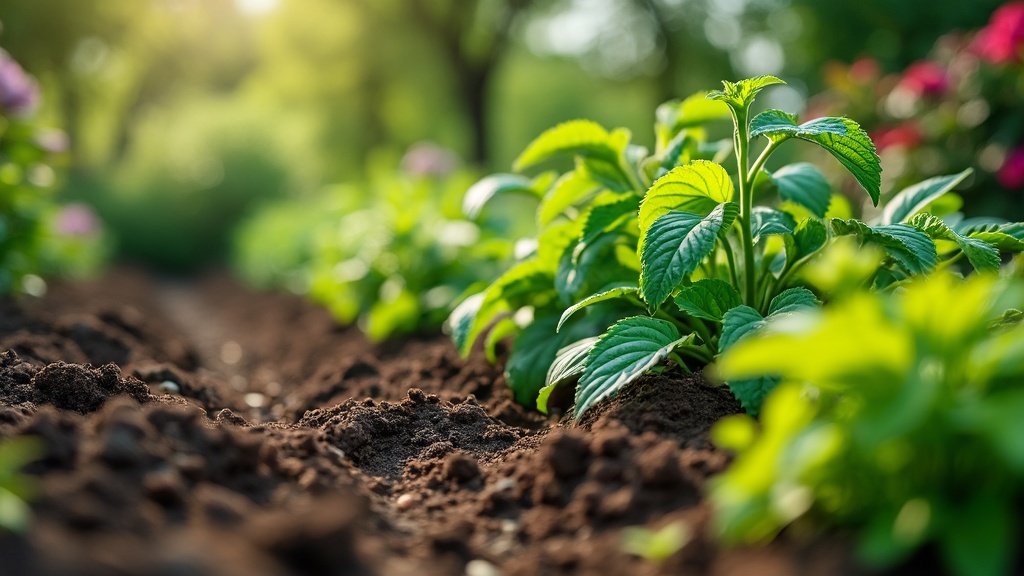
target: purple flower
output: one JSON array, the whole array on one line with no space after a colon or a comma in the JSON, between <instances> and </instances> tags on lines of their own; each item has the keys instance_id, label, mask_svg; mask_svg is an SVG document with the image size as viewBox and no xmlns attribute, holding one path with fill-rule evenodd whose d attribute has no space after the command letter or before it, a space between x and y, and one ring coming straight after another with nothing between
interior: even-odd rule
<instances>
[{"instance_id":1,"label":"purple flower","mask_svg":"<svg viewBox=\"0 0 1024 576\"><path fill-rule=\"evenodd\" d=\"M1019 189L1024 188L1024 147L1019 147L1012 150L1007 156L997 174L997 179L1001 185L1008 189Z\"/></svg>"},{"instance_id":2,"label":"purple flower","mask_svg":"<svg viewBox=\"0 0 1024 576\"><path fill-rule=\"evenodd\" d=\"M90 236L100 231L100 220L91 207L81 203L71 203L62 207L55 220L55 231L64 236Z\"/></svg>"},{"instance_id":3,"label":"purple flower","mask_svg":"<svg viewBox=\"0 0 1024 576\"><path fill-rule=\"evenodd\" d=\"M983 59L994 64L1001 64L1021 61L1021 48L1024 43L1024 1L1014 1L1006 4L997 9L993 14L988 25L978 32L971 45L972 50Z\"/></svg>"},{"instance_id":4,"label":"purple flower","mask_svg":"<svg viewBox=\"0 0 1024 576\"><path fill-rule=\"evenodd\" d=\"M39 89L34 80L26 73L22 67L5 52L0 49L0 113L5 113L13 115L27 115L33 112L39 102Z\"/></svg>"},{"instance_id":5,"label":"purple flower","mask_svg":"<svg viewBox=\"0 0 1024 576\"><path fill-rule=\"evenodd\" d=\"M402 170L406 173L414 176L418 175L445 176L457 169L460 163L459 157L454 151L429 142L422 142L412 146L403 157L401 163Z\"/></svg>"}]
</instances>

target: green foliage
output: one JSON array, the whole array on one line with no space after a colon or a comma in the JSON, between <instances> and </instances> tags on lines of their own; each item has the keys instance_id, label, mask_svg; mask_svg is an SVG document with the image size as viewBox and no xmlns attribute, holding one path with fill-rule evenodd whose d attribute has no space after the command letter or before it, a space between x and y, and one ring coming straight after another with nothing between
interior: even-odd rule
<instances>
[{"instance_id":1,"label":"green foliage","mask_svg":"<svg viewBox=\"0 0 1024 576\"><path fill-rule=\"evenodd\" d=\"M22 473L24 466L39 458L44 450L38 438L22 437L0 441L0 528L21 533L27 528L31 513L26 501L34 495L36 489L31 479Z\"/></svg>"},{"instance_id":2,"label":"green foliage","mask_svg":"<svg viewBox=\"0 0 1024 576\"><path fill-rule=\"evenodd\" d=\"M913 276L955 265L962 257L982 271L998 268L1000 251L1017 253L1020 229L1011 225L960 222L953 214L942 220L926 211L966 177L966 173L927 181L897 194L882 223L868 223L832 209L832 189L817 167L803 162L767 171L767 160L788 140L811 141L830 153L857 178L875 204L881 195L879 159L867 134L851 119L823 117L801 124L791 114L772 109L750 119L750 106L759 91L781 80L763 77L724 85L724 90L668 103L658 109L654 152L630 143L628 130L608 130L582 119L561 124L537 137L515 164L518 170L572 154L573 168L556 177L546 173L535 179L509 175L493 176L472 189L471 214L488 213L482 203L503 188L539 196L536 247L454 314L449 325L463 355L490 326L509 317L530 319L513 332L529 330L530 322L548 325L551 317L562 340L551 334L514 340L509 366L519 366L519 354L547 363L544 370L515 370L510 382L519 401L532 402L538 390L545 390L539 407L546 410L552 387L579 377L576 393L576 416L649 370L660 369L667 360L685 370L699 369L765 325L767 320L820 304L818 300L861 284L891 290ZM825 248L847 235L868 255L882 250L865 275L818 283L805 269ZM748 412L757 414L763 398L778 381L770 377L728 382ZM734 147L724 149L708 141L709 122L732 118ZM721 163L731 151L737 163L732 175ZM765 142L753 162L751 152L763 135ZM598 343L585 348L572 345L595 337Z\"/></svg>"},{"instance_id":3,"label":"green foliage","mask_svg":"<svg viewBox=\"0 0 1024 576\"><path fill-rule=\"evenodd\" d=\"M712 432L717 443L740 453L731 468L713 482L711 494L721 532L730 542L764 542L793 522L812 522L854 530L859 536L861 556L875 566L896 563L927 542L937 543L951 572L963 576L1009 575L1021 526L1015 511L1024 481L1024 452L1019 441L1024 432L1019 415L1024 408L1024 329L1017 311L1024 307L1024 285L980 274L963 281L948 272L908 283L903 291L882 295L861 292L823 310L810 310L772 323L756 337L742 341L718 358L717 373L727 379L749 379L771 375L784 381L765 401L760 428L748 415L726 418Z\"/></svg>"},{"instance_id":4,"label":"green foliage","mask_svg":"<svg viewBox=\"0 0 1024 576\"><path fill-rule=\"evenodd\" d=\"M356 323L373 340L382 340L396 334L439 327L451 311L450 306L482 273L497 272L497 262L509 259L511 247L490 241L478 225L460 218L460 196L474 177L462 171L447 176L398 174L389 160L383 160L367 182L328 187L319 196L270 204L242 224L236 234L234 261L243 278L262 288L279 286L310 297L327 308L342 324ZM488 230L508 230L514 223L514 213L489 219ZM508 183L492 186L487 195L510 190ZM557 345L545 363L538 369L546 371Z\"/></svg>"},{"instance_id":5,"label":"green foliage","mask_svg":"<svg viewBox=\"0 0 1024 576\"><path fill-rule=\"evenodd\" d=\"M691 530L687 525L681 522L673 522L657 530L652 530L641 526L625 528L622 534L622 546L625 551L652 562L665 562L685 546L691 540Z\"/></svg>"}]
</instances>

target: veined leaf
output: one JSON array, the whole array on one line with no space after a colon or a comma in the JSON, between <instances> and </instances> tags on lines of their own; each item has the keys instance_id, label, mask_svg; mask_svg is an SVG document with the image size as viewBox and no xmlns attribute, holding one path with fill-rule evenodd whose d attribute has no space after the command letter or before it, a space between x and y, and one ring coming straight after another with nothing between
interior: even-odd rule
<instances>
[{"instance_id":1,"label":"veined leaf","mask_svg":"<svg viewBox=\"0 0 1024 576\"><path fill-rule=\"evenodd\" d=\"M660 105L656 111L656 119L659 125L665 128L672 134L684 129L701 125L716 120L729 118L730 114L727 106L722 102L709 99L707 92L699 92L681 100L673 100Z\"/></svg>"},{"instance_id":2,"label":"veined leaf","mask_svg":"<svg viewBox=\"0 0 1024 576\"><path fill-rule=\"evenodd\" d=\"M726 313L742 303L741 296L733 286L727 282L717 279L702 279L682 289L674 301L680 309L692 317L721 323Z\"/></svg>"},{"instance_id":3,"label":"veined leaf","mask_svg":"<svg viewBox=\"0 0 1024 576\"><path fill-rule=\"evenodd\" d=\"M734 108L745 109L749 107L758 93L765 87L776 84L786 84L781 79L768 75L742 80L735 82L723 81L723 90L710 92L706 97L713 100L720 100Z\"/></svg>"},{"instance_id":4,"label":"veined leaf","mask_svg":"<svg viewBox=\"0 0 1024 576\"><path fill-rule=\"evenodd\" d=\"M795 287L783 291L773 298L770 303L768 315L770 316L814 308L820 305L820 303L811 291L802 287Z\"/></svg>"},{"instance_id":5,"label":"veined leaf","mask_svg":"<svg viewBox=\"0 0 1024 576\"><path fill-rule=\"evenodd\" d=\"M564 311L559 320L557 325L556 330L560 330L567 320L578 311L596 303L616 298L629 294L639 294L639 287L628 285L620 285L608 288L581 300Z\"/></svg>"},{"instance_id":6,"label":"veined leaf","mask_svg":"<svg viewBox=\"0 0 1024 576\"><path fill-rule=\"evenodd\" d=\"M616 202L595 205L587 212L580 238L580 244L586 246L594 242L600 235L617 226L636 214L638 204L635 196L630 195Z\"/></svg>"},{"instance_id":7,"label":"veined leaf","mask_svg":"<svg viewBox=\"0 0 1024 576\"><path fill-rule=\"evenodd\" d=\"M579 171L574 170L565 174L557 180L544 196L537 211L537 222L539 227L543 228L560 216L569 208L597 193L601 189L601 185L586 175Z\"/></svg>"},{"instance_id":8,"label":"veined leaf","mask_svg":"<svg viewBox=\"0 0 1024 576\"><path fill-rule=\"evenodd\" d=\"M671 211L680 211L703 215L707 215L719 204L732 201L734 190L732 180L724 168L715 163L702 160L697 160L674 169L654 183L641 204L639 211L639 221L642 238L656 219Z\"/></svg>"},{"instance_id":9,"label":"veined leaf","mask_svg":"<svg viewBox=\"0 0 1024 576\"><path fill-rule=\"evenodd\" d=\"M796 163L782 167L770 176L771 180L778 189L779 197L784 201L792 202L808 209L811 213L820 218L824 217L828 209L831 199L831 187L825 177L812 163Z\"/></svg>"},{"instance_id":10,"label":"veined leaf","mask_svg":"<svg viewBox=\"0 0 1024 576\"><path fill-rule=\"evenodd\" d=\"M484 178L477 182L467 190L463 202L463 212L467 219L473 220L477 218L485 206L492 198L505 193L526 193L534 197L539 193L534 183L538 181L542 182L546 180L550 183L550 174L544 174L536 180L517 174L495 174Z\"/></svg>"},{"instance_id":11,"label":"veined leaf","mask_svg":"<svg viewBox=\"0 0 1024 576\"><path fill-rule=\"evenodd\" d=\"M869 226L857 220L832 219L831 224L836 235L856 235L864 241L874 243L883 248L887 254L898 262L909 274L922 274L933 270L937 263L937 252L933 241L926 234L911 226L904 224L897 224L878 226Z\"/></svg>"},{"instance_id":12,"label":"veined leaf","mask_svg":"<svg viewBox=\"0 0 1024 576\"><path fill-rule=\"evenodd\" d=\"M514 341L512 350L505 368L505 376L517 402L525 406L531 406L535 401L540 390L545 384L547 373L564 341L564 337L555 332L555 318L548 316L537 319L523 330Z\"/></svg>"},{"instance_id":13,"label":"veined leaf","mask_svg":"<svg viewBox=\"0 0 1024 576\"><path fill-rule=\"evenodd\" d=\"M758 416L765 399L771 391L775 389L781 382L781 378L774 376L763 376L761 377L728 381L727 385L732 393L740 402L745 411L752 416Z\"/></svg>"},{"instance_id":14,"label":"veined leaf","mask_svg":"<svg viewBox=\"0 0 1024 576\"><path fill-rule=\"evenodd\" d=\"M969 168L958 174L934 177L915 184L901 191L886 205L882 215L882 224L893 224L905 222L933 202L952 190L972 174L973 170Z\"/></svg>"},{"instance_id":15,"label":"veined leaf","mask_svg":"<svg viewBox=\"0 0 1024 576\"><path fill-rule=\"evenodd\" d=\"M1000 266L999 250L993 245L980 238L964 236L955 232L939 218L933 215L925 213L920 213L910 219L910 225L920 230L933 239L942 239L954 242L958 245L973 267L979 271L997 271Z\"/></svg>"},{"instance_id":16,"label":"veined leaf","mask_svg":"<svg viewBox=\"0 0 1024 576\"><path fill-rule=\"evenodd\" d=\"M741 305L730 309L724 316L722 334L719 340L719 352L724 352L745 336L763 327L766 323L763 316L751 306Z\"/></svg>"},{"instance_id":17,"label":"veined leaf","mask_svg":"<svg viewBox=\"0 0 1024 576\"><path fill-rule=\"evenodd\" d=\"M641 264L640 289L651 311L657 309L685 277L692 273L715 248L719 232L730 227L740 210L735 203L730 202L719 205L705 217L695 214L673 211L658 218L651 227L641 246Z\"/></svg>"},{"instance_id":18,"label":"veined leaf","mask_svg":"<svg viewBox=\"0 0 1024 576\"><path fill-rule=\"evenodd\" d=\"M621 129L610 132L598 124L588 120L573 120L558 125L546 131L528 145L526 149L514 162L514 170L520 171L562 154L574 154L601 159L615 164L624 152L630 140L629 130Z\"/></svg>"},{"instance_id":19,"label":"veined leaf","mask_svg":"<svg viewBox=\"0 0 1024 576\"><path fill-rule=\"evenodd\" d=\"M624 386L660 363L678 346L692 339L693 335L681 337L674 325L666 321L642 316L621 320L610 328L598 341L587 357L584 372L577 387L575 415L578 417L600 400L613 396Z\"/></svg>"},{"instance_id":20,"label":"veined leaf","mask_svg":"<svg viewBox=\"0 0 1024 576\"><path fill-rule=\"evenodd\" d=\"M576 161L576 170L597 182L606 189L617 192L631 192L638 195L643 190L636 190L628 177L618 163L598 158L588 158L577 156Z\"/></svg>"},{"instance_id":21,"label":"veined leaf","mask_svg":"<svg viewBox=\"0 0 1024 576\"><path fill-rule=\"evenodd\" d=\"M855 122L847 118L830 117L820 118L798 125L794 116L778 110L769 110L758 115L751 122L751 136L763 135L774 141L793 137L816 143L828 151L849 170L877 205L880 197L881 171L880 161L873 143L867 133Z\"/></svg>"},{"instance_id":22,"label":"veined leaf","mask_svg":"<svg viewBox=\"0 0 1024 576\"><path fill-rule=\"evenodd\" d=\"M595 336L579 340L568 345L559 350L547 374L546 385L556 384L571 378L582 375L585 367L587 357L600 338Z\"/></svg>"},{"instance_id":23,"label":"veined leaf","mask_svg":"<svg viewBox=\"0 0 1024 576\"><path fill-rule=\"evenodd\" d=\"M788 235L794 233L797 225L796 221L790 214L771 208L762 206L758 206L753 209L751 216L751 227L753 235L753 242L756 243L763 237L773 235Z\"/></svg>"},{"instance_id":24,"label":"veined leaf","mask_svg":"<svg viewBox=\"0 0 1024 576\"><path fill-rule=\"evenodd\" d=\"M792 267L808 259L818 252L826 243L828 239L828 232L824 224L813 218L807 218L798 224L793 235L784 237L787 265Z\"/></svg>"}]
</instances>

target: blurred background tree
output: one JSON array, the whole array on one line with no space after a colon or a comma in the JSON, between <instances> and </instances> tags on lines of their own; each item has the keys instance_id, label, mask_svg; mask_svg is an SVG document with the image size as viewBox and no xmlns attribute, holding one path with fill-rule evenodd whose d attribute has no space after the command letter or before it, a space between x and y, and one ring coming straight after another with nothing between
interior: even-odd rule
<instances>
[{"instance_id":1,"label":"blurred background tree","mask_svg":"<svg viewBox=\"0 0 1024 576\"><path fill-rule=\"evenodd\" d=\"M119 238L123 255L169 268L187 269L221 259L233 223L256 206L276 198L315 194L326 183L361 179L368 156L379 148L402 150L423 139L446 145L485 169L506 169L517 152L542 129L578 116L632 129L641 143L650 140L651 110L663 100L715 87L721 79L771 72L791 81L787 89L773 91L771 105L798 112L820 87L823 62L873 55L894 71L925 55L941 32L983 26L999 0L847 0L831 2L812 0L103 0L4 0L0 5L0 44L39 78L47 97L43 116L70 134L72 169L65 196L94 204Z\"/></svg>"}]
</instances>

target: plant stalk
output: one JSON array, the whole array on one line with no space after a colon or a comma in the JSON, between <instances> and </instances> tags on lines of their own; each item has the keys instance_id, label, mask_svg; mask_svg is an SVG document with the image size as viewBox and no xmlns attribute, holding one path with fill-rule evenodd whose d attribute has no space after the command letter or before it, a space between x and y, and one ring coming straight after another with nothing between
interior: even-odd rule
<instances>
[{"instance_id":1,"label":"plant stalk","mask_svg":"<svg viewBox=\"0 0 1024 576\"><path fill-rule=\"evenodd\" d=\"M752 180L749 176L749 141L748 108L738 109L732 107L732 114L734 122L734 143L736 148L738 168L737 178L739 186L740 200L740 216L741 240L744 262L744 269L743 273L745 286L744 299L745 304L753 307L756 297L755 275L754 271L755 263L752 232L752 212L753 202L751 186Z\"/></svg>"}]
</instances>

